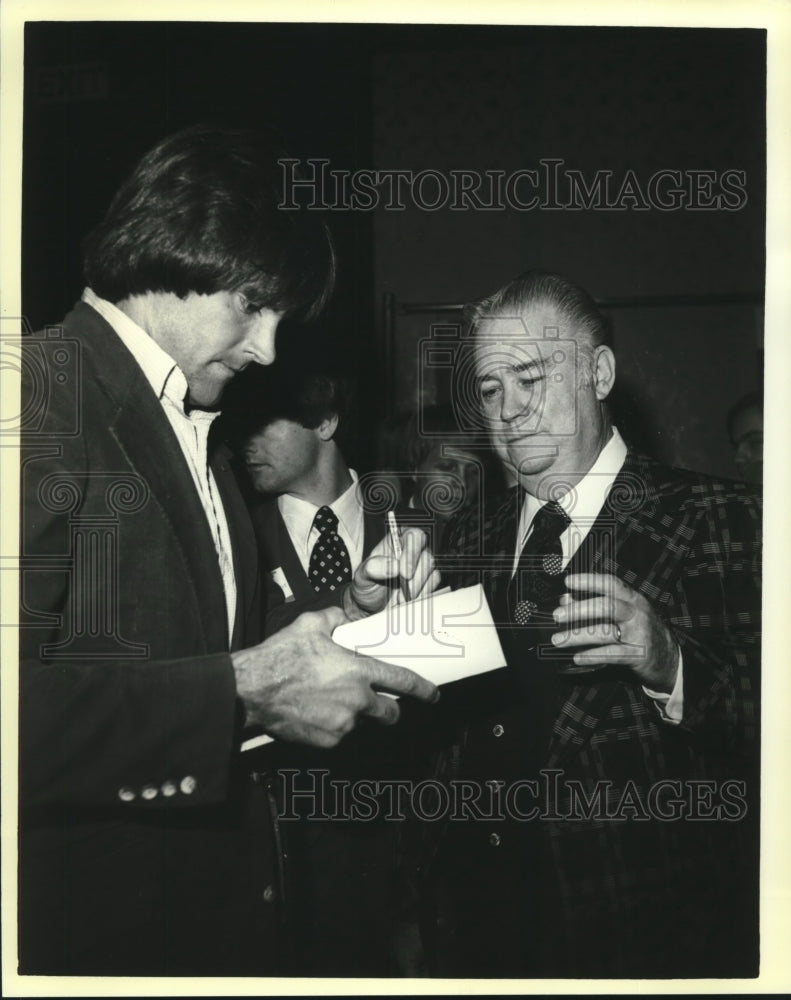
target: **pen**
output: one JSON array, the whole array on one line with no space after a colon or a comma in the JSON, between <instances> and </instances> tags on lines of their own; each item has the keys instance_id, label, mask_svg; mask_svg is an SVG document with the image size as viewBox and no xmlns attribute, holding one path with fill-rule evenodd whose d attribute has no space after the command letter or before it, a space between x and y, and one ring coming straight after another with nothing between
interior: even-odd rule
<instances>
[{"instance_id":1,"label":"pen","mask_svg":"<svg viewBox=\"0 0 791 1000\"><path fill-rule=\"evenodd\" d=\"M396 558L400 560L402 549L400 534L393 509L387 512L387 522L394 551ZM402 595L405 602L411 601L408 588L408 581L401 576L400 585Z\"/></svg>"}]
</instances>

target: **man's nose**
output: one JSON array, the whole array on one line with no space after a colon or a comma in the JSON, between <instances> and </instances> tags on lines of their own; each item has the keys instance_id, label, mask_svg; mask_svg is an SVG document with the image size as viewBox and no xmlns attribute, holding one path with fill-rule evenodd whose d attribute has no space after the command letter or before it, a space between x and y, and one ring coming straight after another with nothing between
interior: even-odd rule
<instances>
[{"instance_id":1,"label":"man's nose","mask_svg":"<svg viewBox=\"0 0 791 1000\"><path fill-rule=\"evenodd\" d=\"M277 328L281 318L280 314L266 308L261 310L251 329L246 346L247 351L252 355L255 362L262 365L269 365L273 363L276 355L275 342Z\"/></svg>"},{"instance_id":2,"label":"man's nose","mask_svg":"<svg viewBox=\"0 0 791 1000\"><path fill-rule=\"evenodd\" d=\"M516 387L507 383L503 386L503 390L500 414L501 420L507 422L512 420L523 412L525 408L525 400L522 394L518 391Z\"/></svg>"}]
</instances>

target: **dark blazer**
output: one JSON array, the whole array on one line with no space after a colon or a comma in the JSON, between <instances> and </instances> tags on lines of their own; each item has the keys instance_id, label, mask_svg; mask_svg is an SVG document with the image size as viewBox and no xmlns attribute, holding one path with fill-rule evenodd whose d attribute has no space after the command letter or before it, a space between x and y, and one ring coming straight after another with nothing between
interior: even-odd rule
<instances>
[{"instance_id":1,"label":"dark blazer","mask_svg":"<svg viewBox=\"0 0 791 1000\"><path fill-rule=\"evenodd\" d=\"M300 973L315 976L390 976L396 974L390 951L396 905L392 886L396 867L396 823L344 820L342 808L329 792L294 802L301 819L287 823L291 865L293 914L298 924L295 936L295 957ZM272 751L279 770L287 772L289 789L325 787L318 776L324 770L332 781L374 781L403 774L401 727L384 727L364 719L358 729L330 751L279 743ZM300 612L339 603L340 593L317 595L309 583L274 497L251 496L248 501L265 573L281 567L295 599L286 603L281 589L273 584L277 594L267 611L268 634L288 625ZM364 512L364 559L387 532L384 513ZM398 510L400 523L415 523L414 512ZM334 818L323 823L319 817L323 811Z\"/></svg>"},{"instance_id":2,"label":"dark blazer","mask_svg":"<svg viewBox=\"0 0 791 1000\"><path fill-rule=\"evenodd\" d=\"M463 975L756 975L757 774L760 632L760 502L751 488L660 465L630 453L594 526L566 571L612 573L645 596L671 629L683 654L684 718L678 727L665 723L633 674L615 664L590 674L563 674L568 661L536 652L533 640L503 628L507 670L443 693L444 741L455 748L439 755L439 771L447 779L469 780L483 790L492 779L512 784L528 777L540 779L538 796L530 791L513 800L503 821L487 816L446 825L443 836L430 835L421 867L430 871L427 929L441 973ZM469 510L454 521L447 536L445 565L456 586L482 579L492 608L499 608L510 576L521 496L513 488L488 515ZM586 817L579 792L602 795L605 805ZM704 804L690 804L703 781L713 783ZM534 804L541 808L540 819L525 820ZM686 805L671 807L667 802L677 793Z\"/></svg>"},{"instance_id":3,"label":"dark blazer","mask_svg":"<svg viewBox=\"0 0 791 1000\"><path fill-rule=\"evenodd\" d=\"M262 598L253 532L224 453L211 459L231 531L238 596L233 636L229 638L222 584L211 534L180 446L144 374L110 326L82 302L65 318L59 338L29 338L26 371L35 374L27 400L42 416L34 431L22 436L22 610L20 687L21 779L20 968L27 973L156 974L270 972L278 967L277 867L267 789L249 780L250 763L239 758L240 717L229 650L260 641Z\"/></svg>"}]
</instances>

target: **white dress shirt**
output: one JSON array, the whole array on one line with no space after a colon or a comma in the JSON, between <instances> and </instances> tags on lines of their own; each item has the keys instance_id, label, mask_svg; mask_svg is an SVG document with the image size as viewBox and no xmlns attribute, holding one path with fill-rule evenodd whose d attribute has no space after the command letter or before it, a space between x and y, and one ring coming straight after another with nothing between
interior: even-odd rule
<instances>
[{"instance_id":1,"label":"white dress shirt","mask_svg":"<svg viewBox=\"0 0 791 1000\"><path fill-rule=\"evenodd\" d=\"M83 291L82 300L96 310L111 326L138 363L156 395L175 434L188 465L212 535L222 578L226 607L229 642L233 632L237 595L230 537L226 516L216 482L208 462L207 444L210 426L219 413L193 409L188 415L184 407L188 386L184 374L170 355L154 341L150 335L114 304L97 296L89 287Z\"/></svg>"},{"instance_id":2,"label":"white dress shirt","mask_svg":"<svg viewBox=\"0 0 791 1000\"><path fill-rule=\"evenodd\" d=\"M627 448L617 429L613 428L613 434L588 472L572 489L555 499L572 521L560 537L563 567L567 566L592 528L604 505L615 480L625 461ZM683 660L679 651L678 671L674 688L670 694L643 688L656 704L661 716L669 723L678 724L683 716ZM537 499L525 491L521 509L517 535L518 542L514 558L512 574L516 572L522 549L530 536L534 518L545 502Z\"/></svg>"},{"instance_id":3,"label":"white dress shirt","mask_svg":"<svg viewBox=\"0 0 791 1000\"><path fill-rule=\"evenodd\" d=\"M302 566L307 575L313 547L320 534L313 524L319 506L289 494L281 494L278 498L278 507ZM352 573L354 573L362 561L364 548L364 522L363 509L357 498L357 473L350 469L352 484L334 501L328 505L338 517L338 534L345 544L350 558Z\"/></svg>"}]
</instances>

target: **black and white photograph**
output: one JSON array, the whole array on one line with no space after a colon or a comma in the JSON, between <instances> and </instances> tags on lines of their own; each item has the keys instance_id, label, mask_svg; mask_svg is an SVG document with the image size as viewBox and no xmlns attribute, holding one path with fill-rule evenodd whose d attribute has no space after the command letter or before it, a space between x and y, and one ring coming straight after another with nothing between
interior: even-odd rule
<instances>
[{"instance_id":1,"label":"black and white photograph","mask_svg":"<svg viewBox=\"0 0 791 1000\"><path fill-rule=\"evenodd\" d=\"M776 578L789 530L764 535L764 481L773 530L789 492L787 457L769 446L789 430L777 316L788 318L788 159L778 185L775 62L790 19L770 2L739 7L730 23L705 3L685 22L655 5L604 5L597 25L537 3L465 14L298 13L142 4L97 19L71 5L8 3L3 100L2 446L3 472L3 972L7 996L75 995L424 992L558 991L667 991L669 981L769 992L791 982L776 923L790 891L777 856L788 786L776 724L791 694L779 649L784 603Z\"/></svg>"}]
</instances>

